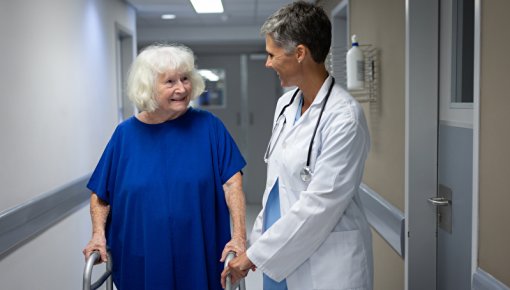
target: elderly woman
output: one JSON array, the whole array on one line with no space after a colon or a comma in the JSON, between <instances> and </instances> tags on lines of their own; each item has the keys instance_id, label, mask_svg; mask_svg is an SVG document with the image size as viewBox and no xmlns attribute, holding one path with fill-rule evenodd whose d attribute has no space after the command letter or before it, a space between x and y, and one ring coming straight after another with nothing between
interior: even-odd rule
<instances>
[{"instance_id":1,"label":"elderly woman","mask_svg":"<svg viewBox=\"0 0 510 290\"><path fill-rule=\"evenodd\" d=\"M267 181L263 199L263 208L256 220L250 240L251 245L247 251L231 261L222 275L223 283L226 276L230 272L234 281L246 275L249 269L256 267L264 273L263 282L264 290L339 289L372 289L372 250L370 229L364 214L358 193L370 144L366 121L360 104L331 77L325 67L325 62L331 43L331 23L321 7L302 1L297 1L281 9L268 18L260 30L266 38L267 66L278 73L282 86L297 86L297 89L285 93L279 100L275 112L273 132L265 156L268 167Z\"/></svg>"},{"instance_id":2,"label":"elderly woman","mask_svg":"<svg viewBox=\"0 0 510 290\"><path fill-rule=\"evenodd\" d=\"M242 254L246 247L244 194L242 188L241 169L245 166L245 162L232 138L220 120L208 112L195 109L189 106L191 100L201 94L205 85L194 66L194 57L192 51L186 47L177 45L155 45L144 49L133 62L129 75L127 91L130 98L136 105L141 113L126 120L117 126L88 184L91 191L90 207L93 229L92 238L83 251L86 259L94 249L99 251L103 262L107 259L106 248L111 249L114 282L118 290L169 289L221 289L220 276L223 267L221 262L230 250ZM230 216L233 224L233 234L231 239Z\"/></svg>"}]
</instances>

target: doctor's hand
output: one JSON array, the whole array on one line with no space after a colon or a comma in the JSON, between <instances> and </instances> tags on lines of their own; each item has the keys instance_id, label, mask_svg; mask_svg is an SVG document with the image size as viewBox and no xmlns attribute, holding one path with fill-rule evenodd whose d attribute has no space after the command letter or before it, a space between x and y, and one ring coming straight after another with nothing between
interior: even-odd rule
<instances>
[{"instance_id":1,"label":"doctor's hand","mask_svg":"<svg viewBox=\"0 0 510 290\"><path fill-rule=\"evenodd\" d=\"M255 271L256 267L248 258L245 252L230 261L227 266L224 270L221 275L221 283L223 288L227 287L226 286L226 279L229 274L231 275L231 283L234 284L241 279L247 276L250 269Z\"/></svg>"}]
</instances>

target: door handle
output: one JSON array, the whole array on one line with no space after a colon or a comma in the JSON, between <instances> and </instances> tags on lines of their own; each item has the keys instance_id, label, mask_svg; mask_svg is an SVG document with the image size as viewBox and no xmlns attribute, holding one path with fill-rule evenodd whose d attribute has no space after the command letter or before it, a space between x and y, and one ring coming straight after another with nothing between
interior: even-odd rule
<instances>
[{"instance_id":1,"label":"door handle","mask_svg":"<svg viewBox=\"0 0 510 290\"><path fill-rule=\"evenodd\" d=\"M437 196L432 197L427 200L437 209L437 221L438 227L444 230L449 233L452 233L453 228L452 227L452 223L453 191L449 188L443 184L439 184L438 189Z\"/></svg>"},{"instance_id":2,"label":"door handle","mask_svg":"<svg viewBox=\"0 0 510 290\"><path fill-rule=\"evenodd\" d=\"M427 200L433 205L438 206L448 206L451 202L451 201L444 197L432 197Z\"/></svg>"}]
</instances>

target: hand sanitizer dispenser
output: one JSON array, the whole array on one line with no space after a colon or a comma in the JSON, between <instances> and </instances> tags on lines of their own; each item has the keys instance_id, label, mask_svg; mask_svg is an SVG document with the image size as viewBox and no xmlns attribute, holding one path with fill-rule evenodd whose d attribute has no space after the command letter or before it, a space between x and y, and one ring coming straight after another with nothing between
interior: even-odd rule
<instances>
[{"instance_id":1,"label":"hand sanitizer dispenser","mask_svg":"<svg viewBox=\"0 0 510 290\"><path fill-rule=\"evenodd\" d=\"M346 57L346 64L347 72L346 70L347 80L347 90L360 90L364 89L364 82L365 76L364 67L364 58L363 51L359 47L356 35L352 35L352 47L348 51Z\"/></svg>"}]
</instances>

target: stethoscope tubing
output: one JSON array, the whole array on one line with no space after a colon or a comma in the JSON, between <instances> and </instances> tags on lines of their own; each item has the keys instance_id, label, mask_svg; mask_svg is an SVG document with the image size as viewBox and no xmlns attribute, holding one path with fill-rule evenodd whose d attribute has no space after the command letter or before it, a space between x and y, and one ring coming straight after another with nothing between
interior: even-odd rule
<instances>
[{"instance_id":1,"label":"stethoscope tubing","mask_svg":"<svg viewBox=\"0 0 510 290\"><path fill-rule=\"evenodd\" d=\"M311 154L315 137L327 102L331 94L333 87L335 83L335 79L333 77L330 86L323 102L319 116L310 142L307 155L307 159L305 167L303 169L304 172L307 172L307 174L311 174L310 164L311 158ZM295 98L300 90L301 89L297 88L292 97L289 103L285 105L282 109L279 114L272 132L266 152L265 157L265 161L267 162L272 152L271 145L274 133L277 127L279 127L280 118L281 118L287 108L294 102ZM281 132L279 133L274 145L275 147L281 133ZM287 119L285 119L281 130L283 130L283 127ZM308 178L302 177L304 181Z\"/></svg>"},{"instance_id":2,"label":"stethoscope tubing","mask_svg":"<svg viewBox=\"0 0 510 290\"><path fill-rule=\"evenodd\" d=\"M324 101L322 105L320 113L310 142L308 152L306 166L308 167L310 166L311 154L315 137L318 128L320 123L321 118L325 109L326 104L330 96L333 87L335 82L335 78L332 78L332 81L329 88Z\"/></svg>"}]
</instances>

